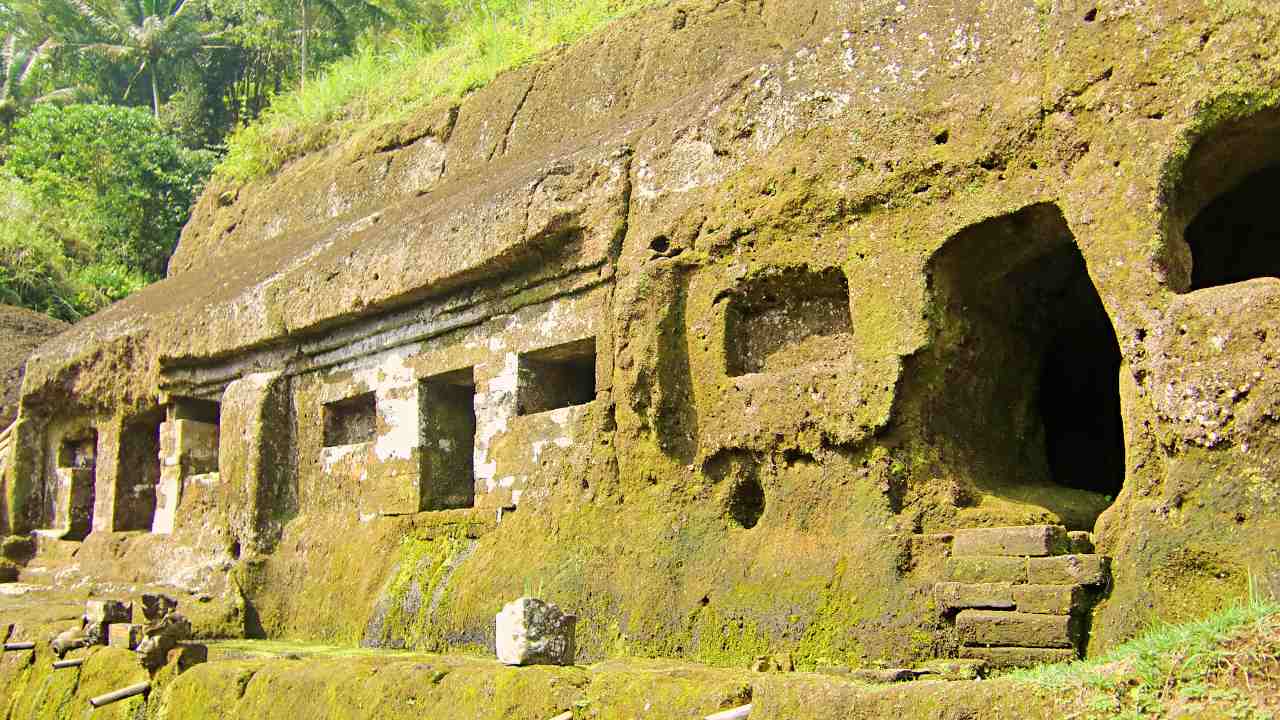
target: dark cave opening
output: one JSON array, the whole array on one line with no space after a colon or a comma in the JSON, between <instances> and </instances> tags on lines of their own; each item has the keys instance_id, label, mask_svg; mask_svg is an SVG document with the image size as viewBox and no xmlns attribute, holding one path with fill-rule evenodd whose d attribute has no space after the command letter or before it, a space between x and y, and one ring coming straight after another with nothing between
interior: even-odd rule
<instances>
[{"instance_id":1,"label":"dark cave opening","mask_svg":"<svg viewBox=\"0 0 1280 720\"><path fill-rule=\"evenodd\" d=\"M1280 164L1253 173L1231 189L1216 198L1197 214L1185 230L1184 237L1192 252L1191 291L1262 277L1280 277L1280 222L1275 211L1275 188L1280 186Z\"/></svg>"},{"instance_id":2,"label":"dark cave opening","mask_svg":"<svg viewBox=\"0 0 1280 720\"><path fill-rule=\"evenodd\" d=\"M165 415L164 409L154 409L127 423L121 436L119 474L115 487L114 529L118 531L150 531L153 526L157 502L157 492L162 470L160 457L161 443L160 434Z\"/></svg>"},{"instance_id":3,"label":"dark cave opening","mask_svg":"<svg viewBox=\"0 0 1280 720\"><path fill-rule=\"evenodd\" d=\"M1085 271L1083 259L1074 247L1058 261L1072 265L1071 277L1058 299L1053 314L1055 319L1044 347L1039 383L1038 405L1045 432L1045 450L1052 481L1061 485L1095 492L1113 498L1120 492L1125 472L1123 427L1118 386L1121 357L1114 331L1100 299Z\"/></svg>"},{"instance_id":4,"label":"dark cave opening","mask_svg":"<svg viewBox=\"0 0 1280 720\"><path fill-rule=\"evenodd\" d=\"M1042 204L973 225L952 237L934 257L930 274L937 304L936 340L921 369L922 412L928 435L943 445L951 472L967 478L984 492L1050 509L1074 529L1088 528L1119 492L1125 475L1125 451L1119 388L1121 355L1113 327L1065 219L1055 205Z\"/></svg>"},{"instance_id":5,"label":"dark cave opening","mask_svg":"<svg viewBox=\"0 0 1280 720\"><path fill-rule=\"evenodd\" d=\"M474 406L476 392L473 367L469 367L421 380L419 392L422 459L420 482L421 511L474 506L474 452L477 421Z\"/></svg>"}]
</instances>

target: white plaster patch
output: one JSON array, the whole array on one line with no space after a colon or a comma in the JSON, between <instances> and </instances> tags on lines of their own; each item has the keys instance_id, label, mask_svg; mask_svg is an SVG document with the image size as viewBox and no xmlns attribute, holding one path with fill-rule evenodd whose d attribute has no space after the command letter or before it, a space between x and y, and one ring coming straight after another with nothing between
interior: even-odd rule
<instances>
[{"instance_id":1,"label":"white plaster patch","mask_svg":"<svg viewBox=\"0 0 1280 720\"><path fill-rule=\"evenodd\" d=\"M331 472L334 466L341 462L356 451L365 447L365 444L353 444L351 445L344 445L327 447L323 448L321 454L322 470L326 473Z\"/></svg>"}]
</instances>

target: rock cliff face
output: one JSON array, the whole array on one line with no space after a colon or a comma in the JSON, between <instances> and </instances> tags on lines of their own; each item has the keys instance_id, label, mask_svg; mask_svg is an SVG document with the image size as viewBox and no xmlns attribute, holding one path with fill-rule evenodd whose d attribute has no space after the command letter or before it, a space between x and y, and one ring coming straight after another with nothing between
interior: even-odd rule
<instances>
[{"instance_id":1,"label":"rock cliff face","mask_svg":"<svg viewBox=\"0 0 1280 720\"><path fill-rule=\"evenodd\" d=\"M15 531L52 527L82 541L78 573L178 588L206 600L197 630L440 649L493 648L493 613L531 584L578 618L579 658L653 654L740 665L761 654L789 651L798 666L954 656L984 628L960 627L934 591L939 582L1028 584L1034 553L1000 552L956 576L955 531L992 526L1053 526L1092 533L1093 548L1054 549L1053 567L1092 567L1088 622L1081 623L1070 574L1045 582L1070 598L1052 645L1098 652L1154 619L1185 620L1256 589L1280 594L1280 359L1280 226L1267 202L1280 158L1280 9L1261 0L899 2L691 0L644 12L466 98L295 162L268 180L205 192L164 281L78 325L32 357L6 479L7 521Z\"/></svg>"},{"instance_id":2,"label":"rock cliff face","mask_svg":"<svg viewBox=\"0 0 1280 720\"><path fill-rule=\"evenodd\" d=\"M0 337L4 338L3 346L0 346L0 414L0 427L7 427L16 419L18 411L18 401L27 358L38 345L66 329L67 324L42 314L11 306L0 306Z\"/></svg>"}]
</instances>

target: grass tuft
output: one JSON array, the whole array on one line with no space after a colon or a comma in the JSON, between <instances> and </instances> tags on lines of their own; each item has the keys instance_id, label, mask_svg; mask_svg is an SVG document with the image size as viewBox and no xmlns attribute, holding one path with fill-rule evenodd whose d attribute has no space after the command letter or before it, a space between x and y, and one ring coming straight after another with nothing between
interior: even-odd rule
<instances>
[{"instance_id":1,"label":"grass tuft","mask_svg":"<svg viewBox=\"0 0 1280 720\"><path fill-rule=\"evenodd\" d=\"M1196 622L1156 627L1143 636L1093 660L1034 668L1010 673L1009 677L1056 691L1071 699L1078 718L1153 718L1191 716L1207 712L1225 713L1221 717L1270 718L1280 707L1280 604L1255 598Z\"/></svg>"},{"instance_id":2,"label":"grass tuft","mask_svg":"<svg viewBox=\"0 0 1280 720\"><path fill-rule=\"evenodd\" d=\"M302 88L277 97L258 121L233 133L228 140L228 154L215 171L220 179L245 182L270 174L290 160L385 123L401 121L437 100L457 99L491 82L501 72L531 63L546 50L572 42L618 18L662 0L529 0L510 3L487 15L477 15L455 27L440 45L422 40L400 40L367 45L353 55L336 62Z\"/></svg>"}]
</instances>

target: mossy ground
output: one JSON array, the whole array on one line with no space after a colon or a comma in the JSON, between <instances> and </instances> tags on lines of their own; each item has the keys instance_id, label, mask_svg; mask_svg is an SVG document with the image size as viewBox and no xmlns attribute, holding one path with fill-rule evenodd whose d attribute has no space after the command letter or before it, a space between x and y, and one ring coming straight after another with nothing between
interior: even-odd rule
<instances>
[{"instance_id":1,"label":"mossy ground","mask_svg":"<svg viewBox=\"0 0 1280 720\"><path fill-rule=\"evenodd\" d=\"M511 668L486 658L272 641L226 641L212 644L209 662L180 674L170 666L153 677L152 694L91 712L93 718L372 718L429 717L543 720L570 710L575 719L692 718L751 702L754 718L802 720L897 717L905 718L1054 718L1078 711L1090 718L1188 717L1269 718L1280 708L1280 605L1257 602L1234 607L1194 623L1160 628L1100 659L1013 673L988 681L920 681L890 685L869 685L837 676L809 673L762 673L662 659L617 659L586 666ZM131 652L102 648L83 653L88 660L81 669L53 671L47 644L33 652L9 652L0 657L5 717L40 719L88 717L87 698L148 678Z\"/></svg>"}]
</instances>

